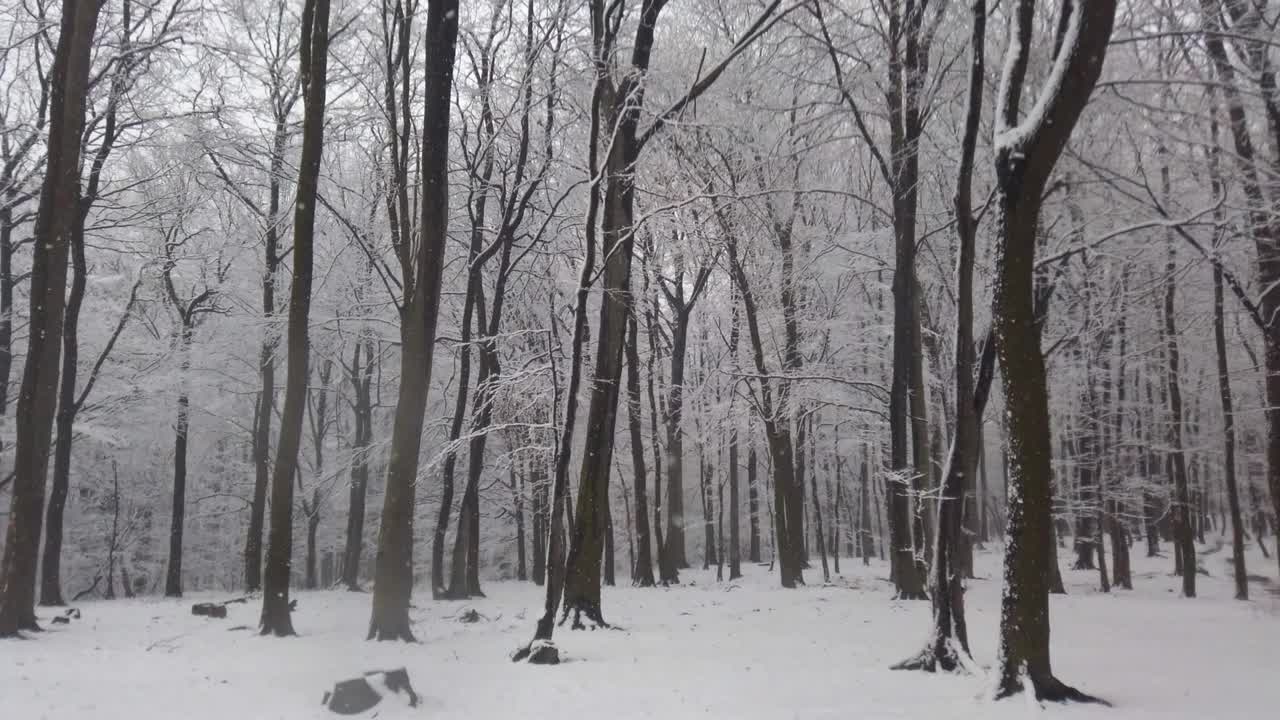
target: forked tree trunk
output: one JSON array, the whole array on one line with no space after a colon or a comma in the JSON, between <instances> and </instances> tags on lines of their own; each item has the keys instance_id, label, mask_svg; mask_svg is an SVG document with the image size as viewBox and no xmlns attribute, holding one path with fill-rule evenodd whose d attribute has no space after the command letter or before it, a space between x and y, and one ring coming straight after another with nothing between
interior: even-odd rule
<instances>
[{"instance_id":1,"label":"forked tree trunk","mask_svg":"<svg viewBox=\"0 0 1280 720\"><path fill-rule=\"evenodd\" d=\"M987 336L976 383L974 379L973 286L976 234L971 195L971 178L981 115L984 71L986 0L976 0L971 6L971 62L969 72L966 116L954 204L958 239L957 284L957 313L955 343L955 414L954 433L939 498L931 564L933 625L929 641L921 652L894 668L954 671L963 669L970 652L964 606L963 571L954 561L964 542L963 512L965 505L966 479L977 471L981 420L993 378L995 357L994 334Z\"/></svg>"},{"instance_id":2,"label":"forked tree trunk","mask_svg":"<svg viewBox=\"0 0 1280 720\"><path fill-rule=\"evenodd\" d=\"M1034 271L1036 235L1044 188L1097 81L1112 32L1116 10L1116 0L1075 1L1065 6L1051 75L1054 79L1027 118L1020 115L1020 103L1032 47L1035 0L1016 0L996 110L997 121L995 151L999 211L997 267L993 313L1009 423L1010 483L1007 536L1010 540L1004 559L997 697L1011 696L1030 688L1038 699L1082 701L1092 698L1054 678L1050 662L1048 585L1043 563L1053 548L1049 411L1046 374L1035 313Z\"/></svg>"}]
</instances>

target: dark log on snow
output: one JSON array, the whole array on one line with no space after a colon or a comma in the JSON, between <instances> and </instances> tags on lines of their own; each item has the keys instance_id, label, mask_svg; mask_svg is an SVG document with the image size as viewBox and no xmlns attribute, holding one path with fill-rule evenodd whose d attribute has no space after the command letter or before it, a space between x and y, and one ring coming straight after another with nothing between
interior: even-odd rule
<instances>
[{"instance_id":1,"label":"dark log on snow","mask_svg":"<svg viewBox=\"0 0 1280 720\"><path fill-rule=\"evenodd\" d=\"M191 611L193 615L200 616L205 616L224 620L227 616L227 609L225 604L217 603L197 603L192 606Z\"/></svg>"}]
</instances>

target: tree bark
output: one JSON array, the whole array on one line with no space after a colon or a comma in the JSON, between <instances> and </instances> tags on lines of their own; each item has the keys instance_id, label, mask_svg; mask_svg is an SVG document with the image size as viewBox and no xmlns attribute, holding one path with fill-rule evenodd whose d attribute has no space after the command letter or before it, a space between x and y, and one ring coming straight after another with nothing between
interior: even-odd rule
<instances>
[{"instance_id":1,"label":"tree bark","mask_svg":"<svg viewBox=\"0 0 1280 720\"><path fill-rule=\"evenodd\" d=\"M748 543L748 558L751 563L761 563L761 550L759 520L760 511L759 504L759 489L757 479L757 458L754 442L748 442L747 463L748 519L749 536Z\"/></svg>"},{"instance_id":2,"label":"tree bark","mask_svg":"<svg viewBox=\"0 0 1280 720\"><path fill-rule=\"evenodd\" d=\"M976 0L971 6L971 61L968 79L967 107L954 202L958 241L957 278L957 309L954 370L955 382L955 417L953 438L939 498L931 564L933 625L928 645L915 657L897 665L895 669L911 669L955 671L962 668L970 653L964 609L963 569L954 560L964 544L964 517L966 478L973 477L978 465L980 425L993 377L995 357L994 333L985 340L976 383L974 379L973 284L977 222L972 209L971 182L981 115L984 74L986 0Z\"/></svg>"},{"instance_id":3,"label":"tree bark","mask_svg":"<svg viewBox=\"0 0 1280 720\"><path fill-rule=\"evenodd\" d=\"M305 109L302 146L294 218L293 267L288 318L285 396L271 486L271 509L263 588L263 604L259 632L280 637L294 635L289 600L292 553L293 488L297 472L309 372L309 330L315 221L324 127L329 35L329 0L308 0L303 11L300 47L300 72Z\"/></svg>"},{"instance_id":4,"label":"tree bark","mask_svg":"<svg viewBox=\"0 0 1280 720\"><path fill-rule=\"evenodd\" d=\"M360 570L363 548L367 490L369 478L368 454L372 438L372 406L371 385L374 367L373 348L368 329L364 328L360 339L353 350L352 363L348 372L355 397L353 405L354 423L353 432L351 482L349 492L349 504L342 573L342 582L349 591L360 591ZM363 346L366 363L361 367L361 350Z\"/></svg>"},{"instance_id":5,"label":"tree bark","mask_svg":"<svg viewBox=\"0 0 1280 720\"><path fill-rule=\"evenodd\" d=\"M993 313L1009 423L1010 484L1006 554L1004 563L997 698L1022 693L1028 682L1037 699L1086 701L1092 698L1054 678L1050 664L1048 587L1042 563L1053 549L1050 449L1051 445L1046 377L1035 313L1034 290L1036 235L1042 197L1050 175L1098 79L1114 23L1116 0L1078 0L1063 9L1064 29L1051 72L1056 81L1048 87L1029 116L1020 118L1019 106L1031 50L1035 4L1033 0L1018 0L1012 11L1013 16L998 97L995 158L999 215L996 280Z\"/></svg>"},{"instance_id":6,"label":"tree bark","mask_svg":"<svg viewBox=\"0 0 1280 720\"><path fill-rule=\"evenodd\" d=\"M428 3L424 50L422 145L420 156L420 239L411 257L407 232L400 242L406 299L400 309L401 331L401 367L411 370L402 376L393 427L375 572L375 587L368 639L414 641L408 614L414 578L412 554L414 506L420 445L433 359L448 226L448 155L451 96L459 11L457 0L432 0ZM401 46L407 54L408 30L404 28ZM409 133L407 121L400 130Z\"/></svg>"},{"instance_id":7,"label":"tree bark","mask_svg":"<svg viewBox=\"0 0 1280 720\"><path fill-rule=\"evenodd\" d=\"M647 481L642 433L640 377L638 346L637 300L632 294L628 322L629 327L626 349L628 417L629 436L631 448L635 494L635 522L638 547L632 573L632 583L641 587L655 586L648 514L649 510L646 485Z\"/></svg>"},{"instance_id":8,"label":"tree bark","mask_svg":"<svg viewBox=\"0 0 1280 720\"><path fill-rule=\"evenodd\" d=\"M15 450L13 492L0 571L0 637L15 636L22 630L39 630L34 612L37 559L42 528L45 483L56 400L67 274L67 261L80 193L80 137L83 130L91 53L100 4L83 0L67 0L63 3L60 32L51 73L49 137L46 153L46 168L36 217L30 280L30 308L27 351L16 411Z\"/></svg>"},{"instance_id":9,"label":"tree bark","mask_svg":"<svg viewBox=\"0 0 1280 720\"><path fill-rule=\"evenodd\" d=\"M187 456L189 421L189 397L186 385L190 367L190 348L193 330L192 326L193 318L180 307L181 318L180 341L182 387L179 392L175 428L173 485L168 558L166 565L165 597L182 597L182 577L183 541L185 522L185 499L187 475Z\"/></svg>"}]
</instances>

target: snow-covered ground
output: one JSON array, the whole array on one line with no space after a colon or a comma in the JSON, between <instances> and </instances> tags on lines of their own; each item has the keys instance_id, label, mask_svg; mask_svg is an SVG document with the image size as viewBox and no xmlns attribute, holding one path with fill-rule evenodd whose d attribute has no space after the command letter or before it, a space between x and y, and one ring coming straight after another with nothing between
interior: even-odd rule
<instances>
[{"instance_id":1,"label":"snow-covered ground","mask_svg":"<svg viewBox=\"0 0 1280 720\"><path fill-rule=\"evenodd\" d=\"M844 560L842 576L822 587L818 567L806 572L810 587L787 592L764 567L747 566L742 581L715 583L714 572L686 571L684 586L668 589L605 588L605 617L619 628L575 633L562 626L555 637L567 662L557 667L511 664L507 655L530 637L543 594L531 583L488 583L488 598L465 603L433 602L420 589L414 614L420 645L365 642L370 596L336 591L298 592L297 639L262 638L244 627L256 624L257 605L231 605L226 621L191 616L188 607L199 598L81 603L82 620L52 626L36 639L0 642L0 718L256 720L325 717L320 697L334 682L371 670L406 666L423 703L414 711L385 702L371 713L393 718L714 718L779 720L785 718L1021 718L1039 712L1023 698L994 704L984 700L986 678L892 672L887 667L919 649L928 623L928 604L892 602L884 564ZM1094 573L1064 570L1069 594L1052 600L1054 669L1063 680L1112 701L1114 708L1046 706L1046 714L1075 718L1187 718L1221 720L1270 717L1280 702L1280 599L1275 594L1275 564L1250 548L1250 571L1271 578L1269 586L1251 582L1252 602L1233 602L1227 565L1229 547L1208 551L1198 599L1181 599L1169 559L1134 558L1136 590L1099 594ZM999 590L998 553L978 554L978 580L971 583L967 603L972 643L979 663L994 662ZM471 607L484 616L477 624L462 624L456 617Z\"/></svg>"}]
</instances>

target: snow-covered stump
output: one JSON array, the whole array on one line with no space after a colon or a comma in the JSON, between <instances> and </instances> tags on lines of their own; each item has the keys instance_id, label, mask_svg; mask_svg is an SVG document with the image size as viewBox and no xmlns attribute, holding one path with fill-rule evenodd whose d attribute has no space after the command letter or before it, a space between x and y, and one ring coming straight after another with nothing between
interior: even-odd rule
<instances>
[{"instance_id":1,"label":"snow-covered stump","mask_svg":"<svg viewBox=\"0 0 1280 720\"><path fill-rule=\"evenodd\" d=\"M388 696L394 696L401 699L408 707L417 707L418 697L411 685L405 667L394 670L367 672L362 677L341 681L335 684L333 690L325 693L322 702L328 710L337 714L348 715L359 714L377 705Z\"/></svg>"},{"instance_id":2,"label":"snow-covered stump","mask_svg":"<svg viewBox=\"0 0 1280 720\"><path fill-rule=\"evenodd\" d=\"M555 665L561 663L558 649L551 640L534 640L528 645L522 647L515 652L512 657L512 662L526 662L533 664Z\"/></svg>"}]
</instances>

